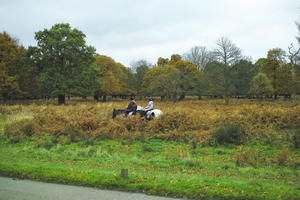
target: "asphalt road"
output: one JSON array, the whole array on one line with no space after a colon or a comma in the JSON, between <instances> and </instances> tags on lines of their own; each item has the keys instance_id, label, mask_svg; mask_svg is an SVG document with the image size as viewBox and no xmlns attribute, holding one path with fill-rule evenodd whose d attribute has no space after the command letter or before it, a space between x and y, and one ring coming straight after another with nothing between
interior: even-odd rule
<instances>
[{"instance_id":1,"label":"asphalt road","mask_svg":"<svg viewBox=\"0 0 300 200\"><path fill-rule=\"evenodd\" d=\"M153 196L145 195L147 194L137 193L121 192L117 191L103 190L93 188L78 186L74 186L58 184L40 182L28 180L15 179L11 178L4 177L0 177L0 200L176 200L173 198L168 198Z\"/></svg>"}]
</instances>

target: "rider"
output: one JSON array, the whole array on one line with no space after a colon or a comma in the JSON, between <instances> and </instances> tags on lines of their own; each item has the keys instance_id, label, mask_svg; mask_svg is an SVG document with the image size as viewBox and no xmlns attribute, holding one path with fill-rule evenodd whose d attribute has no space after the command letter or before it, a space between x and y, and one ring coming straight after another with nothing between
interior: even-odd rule
<instances>
[{"instance_id":1,"label":"rider","mask_svg":"<svg viewBox=\"0 0 300 200\"><path fill-rule=\"evenodd\" d=\"M130 115L128 114L132 112L133 116L135 114L137 109L137 105L136 102L135 102L133 97L131 97L130 100L131 100L127 107L126 112L126 116Z\"/></svg>"},{"instance_id":2,"label":"rider","mask_svg":"<svg viewBox=\"0 0 300 200\"><path fill-rule=\"evenodd\" d=\"M145 106L144 110L149 118L150 114L151 116L151 112L148 112L154 109L154 105L153 100L151 97L148 97L148 103L146 107Z\"/></svg>"}]
</instances>

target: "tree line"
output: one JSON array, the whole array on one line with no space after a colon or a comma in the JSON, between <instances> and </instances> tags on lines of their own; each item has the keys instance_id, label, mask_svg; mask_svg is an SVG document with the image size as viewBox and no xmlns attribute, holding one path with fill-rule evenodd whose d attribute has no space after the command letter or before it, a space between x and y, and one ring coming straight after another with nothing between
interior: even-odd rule
<instances>
[{"instance_id":1,"label":"tree line","mask_svg":"<svg viewBox=\"0 0 300 200\"><path fill-rule=\"evenodd\" d=\"M254 63L242 54L240 49L226 37L218 38L215 49L209 50L203 46L195 46L183 55L174 54L167 58L159 57L155 65L142 59L132 63L130 68L119 63L107 56L97 54L95 48L86 44L84 33L68 24L55 24L49 29L45 29L35 33L36 46L30 46L26 48L18 44L18 41L5 32L0 33L0 96L1 100L50 98L57 97L59 105L65 103L66 96L79 96L84 97L93 95L95 100L106 101L107 96L143 96L147 95L160 96L162 100L169 99L174 101L183 99L188 95L201 97L206 96L213 98L224 98L227 104L231 97L243 98L248 97L277 99L280 95L289 99L292 94L300 94L300 49L295 49L292 43L288 48L288 53L277 47L266 52L266 57L259 59ZM300 34L300 24L296 25ZM296 38L300 45L300 37Z\"/></svg>"}]
</instances>

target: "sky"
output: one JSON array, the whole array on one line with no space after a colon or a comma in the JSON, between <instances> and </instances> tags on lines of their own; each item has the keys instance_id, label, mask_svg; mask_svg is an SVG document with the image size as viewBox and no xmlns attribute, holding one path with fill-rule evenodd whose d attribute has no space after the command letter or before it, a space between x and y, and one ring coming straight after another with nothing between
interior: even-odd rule
<instances>
[{"instance_id":1,"label":"sky","mask_svg":"<svg viewBox=\"0 0 300 200\"><path fill-rule=\"evenodd\" d=\"M86 36L87 43L97 48L97 53L109 56L128 67L135 61L142 59L154 64L159 57L170 57L173 53L182 54L188 52L193 46L205 46L212 51L215 47L217 39L223 36L227 37L241 49L244 56L251 57L254 61L261 57L266 57L267 51L273 48L281 48L285 50L292 43L297 44L295 37L299 34L295 22L300 22L300 0L71 0L0 0L0 32L5 31L19 40L19 44L26 46L37 44L34 38L35 32L50 28L57 23L68 23L74 28L81 30Z\"/></svg>"}]
</instances>

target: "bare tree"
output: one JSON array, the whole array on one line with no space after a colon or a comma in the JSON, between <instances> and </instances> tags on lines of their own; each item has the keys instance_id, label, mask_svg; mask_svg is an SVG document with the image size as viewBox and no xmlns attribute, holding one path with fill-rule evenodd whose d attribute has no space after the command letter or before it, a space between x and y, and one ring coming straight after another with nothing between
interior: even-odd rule
<instances>
[{"instance_id":1,"label":"bare tree","mask_svg":"<svg viewBox=\"0 0 300 200\"><path fill-rule=\"evenodd\" d=\"M232 65L242 58L241 51L236 45L227 38L226 37L222 37L218 39L216 43L217 44L217 48L214 50L214 54L219 61L228 66L230 66Z\"/></svg>"},{"instance_id":2,"label":"bare tree","mask_svg":"<svg viewBox=\"0 0 300 200\"><path fill-rule=\"evenodd\" d=\"M299 59L300 48L299 48L296 50L294 50L294 47L292 42L291 44L288 48L289 53L288 57L290 61L291 64L294 65L296 64Z\"/></svg>"},{"instance_id":3,"label":"bare tree","mask_svg":"<svg viewBox=\"0 0 300 200\"><path fill-rule=\"evenodd\" d=\"M205 46L196 46L192 48L191 48L189 52L183 55L184 59L185 60L189 61L197 65L198 66L198 70L204 70L205 67L208 63L213 61L214 57L213 58L213 53L208 50L207 49Z\"/></svg>"},{"instance_id":4,"label":"bare tree","mask_svg":"<svg viewBox=\"0 0 300 200\"><path fill-rule=\"evenodd\" d=\"M224 64L224 67L219 69L223 71L222 72L224 77L224 81L222 84L224 88L224 94L225 104L229 104L229 97L232 85L231 70L232 70L231 66L238 62L238 61L242 59L241 50L232 42L227 38L225 37L221 37L221 38L217 40L216 45L217 43L217 47L214 51L214 54L220 63Z\"/></svg>"}]
</instances>

